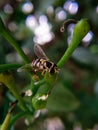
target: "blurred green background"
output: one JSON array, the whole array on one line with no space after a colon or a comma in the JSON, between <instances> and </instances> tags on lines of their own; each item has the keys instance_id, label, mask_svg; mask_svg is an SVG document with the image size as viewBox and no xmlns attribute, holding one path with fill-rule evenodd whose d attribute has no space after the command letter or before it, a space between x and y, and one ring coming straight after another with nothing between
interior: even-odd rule
<instances>
[{"instance_id":1,"label":"blurred green background","mask_svg":"<svg viewBox=\"0 0 98 130\"><path fill-rule=\"evenodd\" d=\"M51 95L50 95L47 106L47 109L41 111L40 115L35 118L35 120L33 116L28 118L28 120L23 118L18 121L15 125L15 129L29 130L33 129L34 130L80 130L86 130L90 129L94 130L98 130L98 35L98 1L96 0L44 0L0 0L0 15L5 25L10 31L21 47L27 55L31 61L35 58L35 56L33 48L35 43L42 45L49 59L56 63L58 62L67 48L70 42L72 35L74 24L71 24L67 27L65 32L63 33L60 32L60 28L64 20L71 19L79 20L83 18L87 18L91 21L92 29L86 36L82 41L79 46L75 51L72 56L65 65L60 72L58 81L55 85ZM10 44L0 35L0 64L13 63L22 63L22 59L20 57ZM2 123L9 107L9 103L11 99L9 91L5 87L0 84L0 124ZM20 74L14 69L12 72L14 76L19 90L22 91L29 87L29 83L30 83L28 75L24 73Z\"/></svg>"}]
</instances>

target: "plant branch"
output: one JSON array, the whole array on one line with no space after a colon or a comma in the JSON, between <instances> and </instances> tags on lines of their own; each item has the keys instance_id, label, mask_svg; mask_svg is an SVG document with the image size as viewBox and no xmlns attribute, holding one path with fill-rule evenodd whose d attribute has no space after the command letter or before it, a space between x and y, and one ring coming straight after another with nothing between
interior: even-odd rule
<instances>
[{"instance_id":1,"label":"plant branch","mask_svg":"<svg viewBox=\"0 0 98 130\"><path fill-rule=\"evenodd\" d=\"M14 37L12 37L12 36L7 28L6 29L1 19L0 17L0 34L2 34L5 39L11 44L21 57L24 61L25 63L29 63L29 60L25 53L23 51L18 44Z\"/></svg>"},{"instance_id":2,"label":"plant branch","mask_svg":"<svg viewBox=\"0 0 98 130\"><path fill-rule=\"evenodd\" d=\"M26 104L24 103L23 99L20 95L16 87L15 82L13 76L9 73L1 73L0 76L0 82L6 85L7 88L12 92L15 97L19 102L20 106L23 111L27 110Z\"/></svg>"},{"instance_id":3,"label":"plant branch","mask_svg":"<svg viewBox=\"0 0 98 130\"><path fill-rule=\"evenodd\" d=\"M22 64L4 64L0 65L0 72L3 72L9 70L16 69L22 66Z\"/></svg>"},{"instance_id":4,"label":"plant branch","mask_svg":"<svg viewBox=\"0 0 98 130\"><path fill-rule=\"evenodd\" d=\"M87 19L83 19L81 20L76 24L74 28L73 37L68 48L62 57L57 64L58 67L60 68L64 67L63 66L72 54L73 52L77 47L86 34L90 31L90 27L91 28L89 23Z\"/></svg>"}]
</instances>

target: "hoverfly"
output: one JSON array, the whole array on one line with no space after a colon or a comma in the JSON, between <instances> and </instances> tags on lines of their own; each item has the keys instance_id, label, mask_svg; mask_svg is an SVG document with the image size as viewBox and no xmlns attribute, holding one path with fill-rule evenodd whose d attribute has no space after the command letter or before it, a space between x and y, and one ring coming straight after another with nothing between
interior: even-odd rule
<instances>
[{"instance_id":1,"label":"hoverfly","mask_svg":"<svg viewBox=\"0 0 98 130\"><path fill-rule=\"evenodd\" d=\"M41 47L37 44L35 44L34 47L34 52L35 54L38 58L32 61L31 63L24 66L18 69L20 70L17 71L20 71L24 69L25 69L29 70L30 68L30 72L31 71L35 74L39 73L40 71L41 73L41 75L44 76L47 71L48 73L52 74L50 75L55 74L59 72L59 70L56 64L50 61L48 57L46 55Z\"/></svg>"},{"instance_id":2,"label":"hoverfly","mask_svg":"<svg viewBox=\"0 0 98 130\"><path fill-rule=\"evenodd\" d=\"M34 72L36 73L37 72L41 72L42 76L43 75L47 72L51 74L54 74L59 72L59 70L56 64L52 62L51 62L42 49L38 44L35 44L34 49L34 51L36 55L38 58L38 59L32 61L31 66Z\"/></svg>"}]
</instances>

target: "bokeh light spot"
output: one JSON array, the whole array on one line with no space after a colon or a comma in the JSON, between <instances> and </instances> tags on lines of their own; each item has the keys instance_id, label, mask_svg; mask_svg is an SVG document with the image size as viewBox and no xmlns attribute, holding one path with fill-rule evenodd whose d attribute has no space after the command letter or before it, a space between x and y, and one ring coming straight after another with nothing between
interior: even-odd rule
<instances>
[{"instance_id":1,"label":"bokeh light spot","mask_svg":"<svg viewBox=\"0 0 98 130\"><path fill-rule=\"evenodd\" d=\"M64 10L60 10L56 15L56 19L59 20L63 21L64 20L65 20L67 15L65 11Z\"/></svg>"},{"instance_id":2,"label":"bokeh light spot","mask_svg":"<svg viewBox=\"0 0 98 130\"><path fill-rule=\"evenodd\" d=\"M35 40L33 41L39 44L44 44L52 40L54 35L53 34L50 30L51 30L51 26L48 21L47 17L45 15L41 15L39 18L39 25L35 28L34 32L35 36L33 40Z\"/></svg>"},{"instance_id":3,"label":"bokeh light spot","mask_svg":"<svg viewBox=\"0 0 98 130\"><path fill-rule=\"evenodd\" d=\"M90 42L92 40L93 36L93 35L92 31L89 31L85 37L84 37L82 41L86 43Z\"/></svg>"},{"instance_id":4,"label":"bokeh light spot","mask_svg":"<svg viewBox=\"0 0 98 130\"><path fill-rule=\"evenodd\" d=\"M10 22L8 25L9 30L13 32L17 30L18 27L17 26L15 22Z\"/></svg>"},{"instance_id":5,"label":"bokeh light spot","mask_svg":"<svg viewBox=\"0 0 98 130\"><path fill-rule=\"evenodd\" d=\"M41 15L39 18L39 23L43 25L43 24L47 23L48 20L46 16L45 15Z\"/></svg>"},{"instance_id":6,"label":"bokeh light spot","mask_svg":"<svg viewBox=\"0 0 98 130\"><path fill-rule=\"evenodd\" d=\"M73 15L77 13L78 11L79 6L77 2L71 0L67 0L64 5L64 9L69 12L69 13Z\"/></svg>"},{"instance_id":7,"label":"bokeh light spot","mask_svg":"<svg viewBox=\"0 0 98 130\"><path fill-rule=\"evenodd\" d=\"M47 13L49 14L53 14L54 13L54 9L53 6L49 6L47 9Z\"/></svg>"},{"instance_id":8,"label":"bokeh light spot","mask_svg":"<svg viewBox=\"0 0 98 130\"><path fill-rule=\"evenodd\" d=\"M34 27L35 29L37 25L37 21L34 15L29 15L26 19L25 23L27 24L25 25L33 31L34 29Z\"/></svg>"},{"instance_id":9,"label":"bokeh light spot","mask_svg":"<svg viewBox=\"0 0 98 130\"><path fill-rule=\"evenodd\" d=\"M98 5L96 8L96 13L98 13Z\"/></svg>"},{"instance_id":10,"label":"bokeh light spot","mask_svg":"<svg viewBox=\"0 0 98 130\"><path fill-rule=\"evenodd\" d=\"M22 7L22 11L25 13L31 13L33 11L34 7L32 3L30 2L27 2L23 3Z\"/></svg>"},{"instance_id":11,"label":"bokeh light spot","mask_svg":"<svg viewBox=\"0 0 98 130\"><path fill-rule=\"evenodd\" d=\"M69 8L69 7L71 4L72 3L71 0L67 0L64 4L64 7L63 7L67 12Z\"/></svg>"},{"instance_id":12,"label":"bokeh light spot","mask_svg":"<svg viewBox=\"0 0 98 130\"><path fill-rule=\"evenodd\" d=\"M13 13L13 9L11 5L10 4L6 4L4 7L4 12L8 14L12 14Z\"/></svg>"},{"instance_id":13,"label":"bokeh light spot","mask_svg":"<svg viewBox=\"0 0 98 130\"><path fill-rule=\"evenodd\" d=\"M78 6L77 2L72 2L70 5L68 10L70 14L76 14L78 10Z\"/></svg>"}]
</instances>

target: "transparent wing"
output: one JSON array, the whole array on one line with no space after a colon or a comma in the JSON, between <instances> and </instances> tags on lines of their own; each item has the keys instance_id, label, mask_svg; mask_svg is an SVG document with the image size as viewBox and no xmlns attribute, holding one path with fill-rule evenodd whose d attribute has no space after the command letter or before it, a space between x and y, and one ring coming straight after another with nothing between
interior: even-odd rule
<instances>
[{"instance_id":1,"label":"transparent wing","mask_svg":"<svg viewBox=\"0 0 98 130\"><path fill-rule=\"evenodd\" d=\"M22 66L23 67L18 68L17 72L21 72L25 71L32 72L32 69L31 64L26 64Z\"/></svg>"},{"instance_id":2,"label":"transparent wing","mask_svg":"<svg viewBox=\"0 0 98 130\"><path fill-rule=\"evenodd\" d=\"M47 60L49 60L49 59L44 52L41 47L37 44L35 44L34 47L34 51L37 57L39 58L43 58Z\"/></svg>"}]
</instances>

